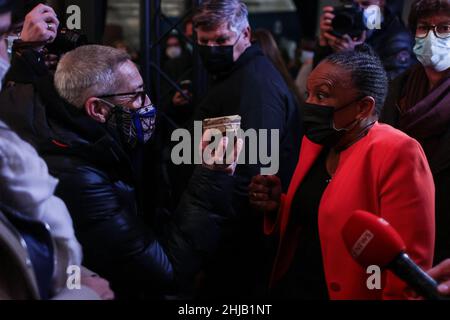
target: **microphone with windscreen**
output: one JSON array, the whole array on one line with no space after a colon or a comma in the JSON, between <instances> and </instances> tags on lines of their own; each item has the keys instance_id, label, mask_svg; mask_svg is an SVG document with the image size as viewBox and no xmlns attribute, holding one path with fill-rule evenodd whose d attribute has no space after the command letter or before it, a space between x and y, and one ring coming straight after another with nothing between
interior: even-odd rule
<instances>
[{"instance_id":1,"label":"microphone with windscreen","mask_svg":"<svg viewBox=\"0 0 450 320\"><path fill-rule=\"evenodd\" d=\"M399 234L387 221L373 214L364 211L358 210L349 219L342 230L342 236L347 249L351 255L362 267L377 266L383 269L388 269L405 282L420 295L429 300L448 300L440 295L437 289L438 285L436 281L432 278L411 260L406 252L406 246Z\"/></svg>"}]
</instances>

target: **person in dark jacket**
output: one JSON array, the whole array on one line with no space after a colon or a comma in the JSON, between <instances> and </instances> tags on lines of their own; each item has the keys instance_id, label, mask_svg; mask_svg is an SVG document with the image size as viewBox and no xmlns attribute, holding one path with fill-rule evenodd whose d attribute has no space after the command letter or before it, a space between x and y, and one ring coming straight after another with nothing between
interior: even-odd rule
<instances>
[{"instance_id":1,"label":"person in dark jacket","mask_svg":"<svg viewBox=\"0 0 450 320\"><path fill-rule=\"evenodd\" d=\"M136 186L141 174L139 167L140 154L129 148L135 142L134 135L124 135L130 131L117 122L107 124L102 121L113 117L98 118L100 114L74 107L79 104L75 99L84 99L82 93L74 94L79 90L70 86L75 84L76 77L70 76L74 71L89 70L98 75L105 74L96 69L116 64L109 55L129 61L126 54L112 48L97 46L88 46L65 55L56 74L58 91L73 104L63 101L54 87L52 77L47 74L33 74L37 69L45 71L44 59L34 60L40 53L28 52L16 60L10 73L9 88L0 95L0 117L10 124L22 137L35 146L48 165L51 173L60 180L56 192L66 203L72 216L77 237L83 244L86 265L90 266L111 281L118 298L158 298L167 291L176 296L178 287L183 285L176 276L165 252L173 246L179 252L170 258L180 260L186 258L198 261L195 272L201 269L202 260L196 257L195 244L184 239L182 231L190 227L188 220L173 220L166 216L150 220L152 228L145 226L141 201L143 197L153 199L153 187L162 188L158 181L146 181L144 197ZM122 92L131 90L123 85L141 87L142 79L131 64L124 69L120 68L118 79L101 81L108 89L111 83L118 83L122 88L116 87ZM102 98L94 97L89 101L97 101L94 107L118 103L122 94ZM204 226L217 218L224 220L229 214L222 211L223 217L208 215L197 216L195 221L197 226ZM126 93L125 100L142 100L147 104L149 98L143 98L142 88L135 94ZM221 169L211 172L211 168L203 168L202 174L231 178ZM205 187L214 189L226 187L226 179L215 179L215 183ZM111 106L115 111L113 116L115 120L127 120L118 116L122 110ZM82 61L76 58L81 54L89 58ZM123 73L128 74L125 81L119 81ZM33 69L23 68L25 64L35 65ZM190 266L181 266L181 273ZM97 85L88 89L101 90ZM29 69L29 78L23 71ZM26 78L33 79L28 83L24 83ZM43 64L38 68L38 60Z\"/></svg>"},{"instance_id":2,"label":"person in dark jacket","mask_svg":"<svg viewBox=\"0 0 450 320\"><path fill-rule=\"evenodd\" d=\"M199 121L209 118L236 115L241 115L241 128L245 131L249 129L267 129L270 136L274 129L279 131L279 175L285 188L288 186L297 161L300 143L301 131L298 107L293 96L282 77L257 44L252 46L247 7L240 1L213 0L204 2L199 8L193 19L197 34L199 49L203 64L214 79L212 86L198 107L194 118ZM173 260L175 271L180 270L184 273L197 270L196 265L202 265L203 272L197 283L201 289L196 293L201 297L209 298L220 297L254 297L263 295L268 279L271 261L270 244L265 243L260 219L252 213L248 203L247 188L252 177L260 172L263 166L260 160L254 165L246 163L238 165L234 177L220 176L201 167L196 168L175 214L176 219L184 222L183 234L193 246L194 253L183 259L177 252L184 247L182 239L172 239L178 246L171 246L170 256L178 256ZM199 222L205 215L211 218L202 220L205 224ZM248 144L243 148L248 156Z\"/></svg>"},{"instance_id":3,"label":"person in dark jacket","mask_svg":"<svg viewBox=\"0 0 450 320\"><path fill-rule=\"evenodd\" d=\"M414 50L421 64L414 67L399 77L391 84L390 91L380 120L398 128L419 141L424 149L431 167L434 179L436 191L436 237L435 264L439 263L450 256L450 199L449 195L450 181L450 1L426 0L418 0L413 3L410 18L410 25L416 36L416 43Z\"/></svg>"},{"instance_id":4,"label":"person in dark jacket","mask_svg":"<svg viewBox=\"0 0 450 320\"><path fill-rule=\"evenodd\" d=\"M81 266L82 258L82 250L75 236L71 218L65 204L53 194L58 181L50 175L43 159L39 157L35 149L23 140L0 120L0 254L2 261L0 280L0 300L21 299L44 299L48 298L60 300L83 299L114 299L114 294L109 288L108 282ZM45 21L58 22L53 9L40 3L26 19L23 29L24 38L29 37L30 26L41 25L33 29L35 36L41 36L43 31L50 38L56 34L48 31ZM11 10L16 1L8 0L0 0L0 43L4 44L14 31L14 18L11 20ZM8 48L2 44L0 48L0 81L2 81L10 66ZM81 290L69 290L68 277L74 275L67 272L69 267L73 270L80 270Z\"/></svg>"},{"instance_id":5,"label":"person in dark jacket","mask_svg":"<svg viewBox=\"0 0 450 320\"><path fill-rule=\"evenodd\" d=\"M327 56L335 52L339 52L349 50L354 50L355 46L365 43L371 46L379 56L388 74L388 79L393 79L417 62L412 51L413 43L413 37L402 21L400 16L391 12L390 6L386 5L387 0L357 0L356 2L365 9L372 5L380 6L382 16L381 29L368 30L363 33L359 38L353 39L348 35L339 38L330 33L333 31L332 22L335 16L333 7L328 6L323 8L323 13L320 24L320 38L319 45L316 50L314 65L316 66Z\"/></svg>"},{"instance_id":6,"label":"person in dark jacket","mask_svg":"<svg viewBox=\"0 0 450 320\"><path fill-rule=\"evenodd\" d=\"M169 215L151 215L147 220L148 211L157 206L158 192L165 187L153 178L142 182L142 171L149 168L158 171L157 151L153 147L154 140L144 145L151 157L143 158L139 146L148 139L153 127L146 126L153 116L147 113L138 102L150 103L143 92L142 79L125 53L106 47L85 47L65 55L56 76L58 91L67 101L62 101L57 91L42 52L25 42L14 52L12 68L8 75L8 89L0 95L0 117L10 124L21 136L35 147L47 162L52 173L60 179L58 193L68 205L75 224L77 235L83 242L87 263L112 280L118 298L151 297L164 293L171 282L180 283L174 276L170 263L162 247L176 246L181 249L172 259L192 258L194 244L183 239L182 231L191 226L174 223ZM197 217L196 225L205 225L218 216L205 215ZM141 122L141 134L136 130L129 131L130 117ZM37 23L41 32L34 35L39 37L47 34L46 23ZM202 173L228 177L226 173L211 172L209 167ZM112 117L100 115L97 111L108 113L110 109L114 111ZM217 184L211 188L221 188L224 179L217 179ZM86 89L77 87L77 83L89 83ZM106 96L100 97L99 90L108 91ZM25 28L37 20L32 18L30 23L25 22ZM139 107L138 114L128 107ZM144 221L152 224L151 228L144 226ZM139 127L134 120L134 130ZM87 107L88 99L92 108ZM179 242L171 241L172 236ZM225 211L223 219L229 215ZM80 61L79 56L87 57ZM112 72L117 69L118 75Z\"/></svg>"},{"instance_id":7,"label":"person in dark jacket","mask_svg":"<svg viewBox=\"0 0 450 320\"><path fill-rule=\"evenodd\" d=\"M101 46L84 46L66 54L59 64L55 77L55 86L49 74L34 75L36 80L28 84L17 82L2 93L0 117L37 149L46 162L52 175L60 179L55 193L66 203L73 220L76 235L83 247L86 266L96 271L110 281L118 298L160 298L166 293L171 291L174 278L172 265L156 235L156 230L147 226L143 221L143 210L137 188L140 172L135 160L140 157L139 149L151 138L154 130L155 111L143 88L143 79L127 54L119 50ZM23 58L31 63L38 52L29 52ZM14 78L14 65L10 79Z\"/></svg>"}]
</instances>

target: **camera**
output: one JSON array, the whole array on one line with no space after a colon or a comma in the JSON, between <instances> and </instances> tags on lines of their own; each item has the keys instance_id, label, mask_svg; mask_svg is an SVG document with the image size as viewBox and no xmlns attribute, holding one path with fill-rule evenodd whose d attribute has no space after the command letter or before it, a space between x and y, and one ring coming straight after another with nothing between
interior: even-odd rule
<instances>
[{"instance_id":1,"label":"camera","mask_svg":"<svg viewBox=\"0 0 450 320\"><path fill-rule=\"evenodd\" d=\"M359 38L362 34L367 28L365 21L364 15L364 11L356 2L352 1L343 1L343 5L339 7L334 7L334 12L335 17L332 21L332 25L333 29L331 32L334 36L341 38L347 33L351 38Z\"/></svg>"},{"instance_id":2,"label":"camera","mask_svg":"<svg viewBox=\"0 0 450 320\"><path fill-rule=\"evenodd\" d=\"M75 30L70 30L66 28L62 28L59 32L55 40L51 43L46 46L46 48L49 54L53 54L59 56L75 49L81 46L88 44L87 36Z\"/></svg>"},{"instance_id":3,"label":"camera","mask_svg":"<svg viewBox=\"0 0 450 320\"><path fill-rule=\"evenodd\" d=\"M89 44L88 41L87 36L76 30L70 30L66 28L60 28L55 40L50 44L34 42L24 43L14 41L14 48L11 48L12 51L19 49L25 49L31 47L38 47L45 46L47 53L60 56L81 46ZM18 25L21 29L26 16L39 4L49 5L46 0L18 0L16 9L14 12L12 20L14 24Z\"/></svg>"}]
</instances>

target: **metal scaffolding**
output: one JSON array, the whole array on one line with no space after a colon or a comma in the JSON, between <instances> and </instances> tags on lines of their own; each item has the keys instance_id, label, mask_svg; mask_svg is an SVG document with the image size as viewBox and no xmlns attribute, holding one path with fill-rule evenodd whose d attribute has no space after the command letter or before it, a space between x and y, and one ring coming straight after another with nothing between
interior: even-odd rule
<instances>
[{"instance_id":1,"label":"metal scaffolding","mask_svg":"<svg viewBox=\"0 0 450 320\"><path fill-rule=\"evenodd\" d=\"M141 63L143 79L147 87L152 89L151 96L153 101L160 106L162 96L161 87L161 81L165 81L174 89L179 92L186 98L195 102L199 99L206 90L207 80L207 76L199 57L197 47L193 45L193 72L194 76L193 83L193 98L189 98L184 94L182 89L178 84L176 79L171 79L163 70L161 63L161 44L174 30L178 30L180 35L185 41L190 42L197 41L194 39L189 39L185 36L180 27L186 19L196 8L201 2L201 0L196 0L192 1L192 7L181 17L174 23L162 12L161 7L162 0L141 0ZM166 32L162 33L162 23L167 23L170 27Z\"/></svg>"}]
</instances>

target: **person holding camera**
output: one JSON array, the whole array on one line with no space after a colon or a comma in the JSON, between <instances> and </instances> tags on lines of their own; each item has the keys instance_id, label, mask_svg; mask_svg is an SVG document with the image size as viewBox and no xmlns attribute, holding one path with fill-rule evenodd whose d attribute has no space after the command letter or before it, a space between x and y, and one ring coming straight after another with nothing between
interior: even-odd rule
<instances>
[{"instance_id":1,"label":"person holding camera","mask_svg":"<svg viewBox=\"0 0 450 320\"><path fill-rule=\"evenodd\" d=\"M336 8L329 6L323 7L323 13L320 20L320 30L319 43L316 50L315 61L315 66L327 56L334 52L339 52L353 50L359 44L365 43L371 46L379 56L388 74L388 79L393 79L405 71L416 62L412 49L413 47L413 37L398 15L392 13L386 3L386 0L352 0L351 4L347 4L343 7ZM370 30L368 27L368 22L371 18L374 23L370 23ZM376 22L382 22L379 29ZM378 6L379 10L375 10Z\"/></svg>"},{"instance_id":2,"label":"person holding camera","mask_svg":"<svg viewBox=\"0 0 450 320\"><path fill-rule=\"evenodd\" d=\"M32 146L24 141L0 119L0 254L2 258L2 267L0 273L0 299L70 299L114 299L114 293L110 290L108 282L81 266L82 256L81 248L74 234L73 224L66 206L54 193L58 180L49 174L47 165ZM10 65L6 44L6 40L15 26L11 26L11 11L13 7L13 0L0 0L0 66L0 81L3 79ZM81 286L79 290L70 290L66 285L68 278L67 267L76 267L81 271L80 278ZM40 7L41 13L48 9ZM2 109L6 107L1 103Z\"/></svg>"},{"instance_id":3,"label":"person holding camera","mask_svg":"<svg viewBox=\"0 0 450 320\"><path fill-rule=\"evenodd\" d=\"M47 74L50 69L54 70L58 61L58 57L45 51L45 46L51 43L56 39L60 23L54 10L50 6L42 4L41 1L30 0L32 1L20 1L13 17L14 32L9 36L11 55L11 68L5 78L5 83L7 86L16 83L32 83L40 77Z\"/></svg>"},{"instance_id":4,"label":"person holding camera","mask_svg":"<svg viewBox=\"0 0 450 320\"><path fill-rule=\"evenodd\" d=\"M61 98L54 83L53 65L44 63L48 48L55 53L68 48L54 47L54 40L62 36L56 33L59 23L52 8L39 3L36 7L23 6L22 14L17 14L16 24L23 24L19 39L14 42L11 69L8 74L7 86L0 96L0 118L23 139L30 143L44 159L52 174L60 180L56 192L68 207L73 220L77 238L82 242L86 265L108 278L120 298L124 296L154 295L161 296L168 282L172 281L172 270L171 265L152 232L148 232L142 219L135 219L142 205L134 196L141 186L142 144L151 138L155 125L155 110L144 93L141 76L127 54L120 51L105 47L87 49L77 56L66 53L67 58L72 57L69 64L65 63L66 78L56 83L63 87L75 86L62 92L65 98L69 95L83 96L83 92L77 90L76 83L85 83L91 79L100 79L113 73L110 68L127 65L114 73L115 79L103 82L102 95L128 93L124 96L104 98L103 109L109 108L107 102L114 103L117 99L139 101L145 104L142 109L139 103L128 105L122 113L114 112L114 118L119 122L133 116L140 118L139 135L135 129L133 135L124 137L131 122L117 124L111 136L95 116L98 113L91 114L94 119L75 108L66 104ZM80 195L65 187L83 183L93 188L92 193ZM120 242L106 258L101 252L109 252L106 246L103 250L93 244L115 244L111 239ZM125 279L127 272L137 276L142 284L151 279L152 285L139 284L131 279ZM109 189L106 178L111 171L115 173ZM88 170L92 160L95 164L97 176ZM102 231L97 234L92 230L92 226L102 226ZM101 181L94 186L89 183L96 177ZM109 104L110 114L119 109ZM133 87L118 87L119 81ZM89 90L100 90L94 82ZM128 144L128 152L122 151L122 145ZM87 190L82 184L76 191ZM104 219L102 224L95 223L96 219ZM127 81L120 78L126 72ZM104 214L97 217L92 211ZM84 64L85 60L90 63L89 67ZM28 4L37 1L23 1ZM82 218L83 229L79 227ZM109 200L103 202L104 195ZM161 291L158 282L164 287ZM83 173L74 173L79 169ZM82 78L77 82L77 75ZM70 103L77 104L69 98ZM117 169L109 170L116 165ZM152 162L147 163L153 168ZM140 109L132 112L133 108ZM150 201L155 197L149 196ZM89 198L76 198L84 196Z\"/></svg>"},{"instance_id":5,"label":"person holding camera","mask_svg":"<svg viewBox=\"0 0 450 320\"><path fill-rule=\"evenodd\" d=\"M181 92L173 88L171 84L164 82L162 84L162 93L163 99L162 104L162 111L178 126L185 127L187 123L192 117L195 107L193 101L193 89L192 82L194 78L194 59L192 53L193 37L192 20L190 17L184 22L183 34L179 34L175 33L168 37L166 44L166 55L168 59L164 60L162 64L164 72L179 85L182 90ZM174 130L169 130L170 134Z\"/></svg>"}]
</instances>

